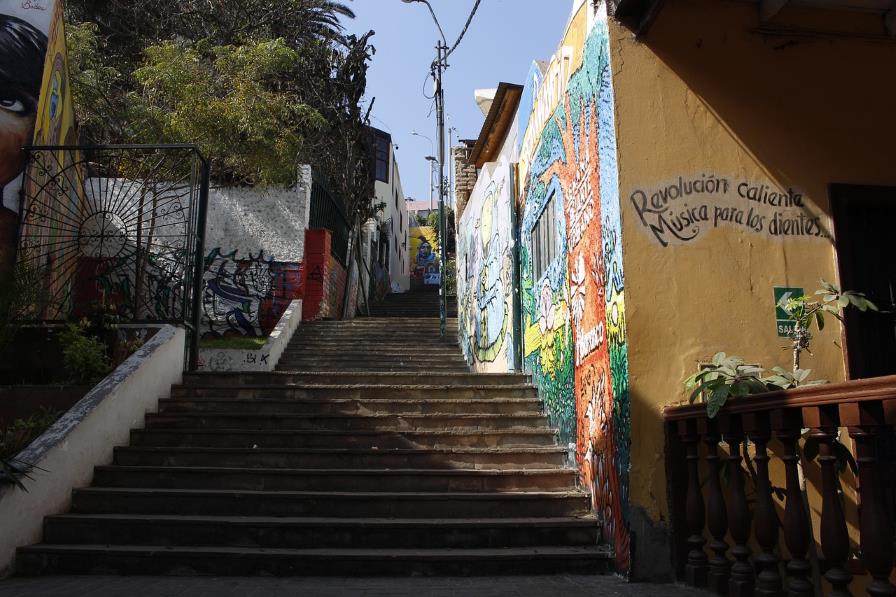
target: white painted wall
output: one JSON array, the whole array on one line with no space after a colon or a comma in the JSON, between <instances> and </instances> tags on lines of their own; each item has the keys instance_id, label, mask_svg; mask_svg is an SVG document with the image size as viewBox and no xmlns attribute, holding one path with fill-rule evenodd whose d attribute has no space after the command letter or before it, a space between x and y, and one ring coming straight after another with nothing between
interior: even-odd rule
<instances>
[{"instance_id":1,"label":"white painted wall","mask_svg":"<svg viewBox=\"0 0 896 597\"><path fill-rule=\"evenodd\" d=\"M298 262L304 259L304 242L310 214L311 180L311 167L303 164L299 169L299 176L296 188L292 189L273 187L262 189L247 187L214 189L210 191L206 230L205 249L207 255L212 248L219 247L226 252L237 250L237 257L247 257L263 250L265 257L282 262Z\"/></svg>"},{"instance_id":2,"label":"white painted wall","mask_svg":"<svg viewBox=\"0 0 896 597\"><path fill-rule=\"evenodd\" d=\"M393 292L406 292L410 287L409 226L406 199L402 188L398 164L394 152L394 147L390 145L390 182L375 181L375 203L385 203L384 211L378 213L377 218L379 224L386 222L390 233L390 276Z\"/></svg>"},{"instance_id":3,"label":"white painted wall","mask_svg":"<svg viewBox=\"0 0 896 597\"><path fill-rule=\"evenodd\" d=\"M171 384L181 383L182 377L185 336L184 330L164 325L150 340L103 380L42 435L18 455L18 459L39 467L31 473L33 480L24 479L27 493L11 485L0 485L0 576L11 574L16 547L40 542L44 516L65 512L69 508L72 489L90 485L95 466L111 463L115 445L128 445L131 428L143 427L146 411L156 411L159 398L170 396Z\"/></svg>"},{"instance_id":4,"label":"white painted wall","mask_svg":"<svg viewBox=\"0 0 896 597\"><path fill-rule=\"evenodd\" d=\"M219 372L274 371L279 359L292 337L302 318L302 300L293 300L282 316L277 325L271 332L263 347L258 350L203 348L199 352L199 371Z\"/></svg>"}]
</instances>

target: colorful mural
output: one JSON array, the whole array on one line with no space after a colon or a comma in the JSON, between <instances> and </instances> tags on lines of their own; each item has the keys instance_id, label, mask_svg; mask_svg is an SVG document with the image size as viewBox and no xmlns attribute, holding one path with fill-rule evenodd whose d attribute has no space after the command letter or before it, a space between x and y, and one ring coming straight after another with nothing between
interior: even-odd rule
<instances>
[{"instance_id":1,"label":"colorful mural","mask_svg":"<svg viewBox=\"0 0 896 597\"><path fill-rule=\"evenodd\" d=\"M302 296L302 267L301 263L277 262L271 257L266 258L262 252L237 258L237 250L226 253L219 248L213 248L205 259L205 290L202 297L204 332L204 337L238 336L255 337L267 336L276 325L291 301Z\"/></svg>"},{"instance_id":2,"label":"colorful mural","mask_svg":"<svg viewBox=\"0 0 896 597\"><path fill-rule=\"evenodd\" d=\"M503 372L514 369L512 277L513 268L511 219L512 197L510 170L506 164L486 164L459 222L457 261L460 342L468 363L477 372Z\"/></svg>"},{"instance_id":3,"label":"colorful mural","mask_svg":"<svg viewBox=\"0 0 896 597\"><path fill-rule=\"evenodd\" d=\"M538 135L527 129L520 164L528 164L521 200L521 266L525 364L543 396L547 408L564 441L575 442L576 458L583 483L591 489L595 510L602 523L606 540L614 546L617 570L625 574L630 568L630 541L626 521L627 487L629 461L630 425L618 179L606 9L600 8L585 40L580 63L573 65L553 113ZM556 257L538 279L534 279L533 252L537 241L532 234L539 221L556 222L553 238ZM568 45L591 20L589 5L580 7L572 20L559 56L577 56L580 49ZM542 121L535 112L528 121L530 128ZM545 209L553 209L555 218L542 220Z\"/></svg>"},{"instance_id":4,"label":"colorful mural","mask_svg":"<svg viewBox=\"0 0 896 597\"><path fill-rule=\"evenodd\" d=\"M18 226L19 194L23 181L25 157L21 149L32 141L38 114L45 125L45 110L39 110L45 76L44 67L48 51L48 34L56 14L53 1L27 3L11 0L0 0L0 200L0 273L8 271L12 265Z\"/></svg>"},{"instance_id":5,"label":"colorful mural","mask_svg":"<svg viewBox=\"0 0 896 597\"><path fill-rule=\"evenodd\" d=\"M409 232L410 240L410 255L412 255L411 270L411 283L431 285L438 285L440 281L439 272L440 266L439 245L435 230L427 225L418 227L411 227Z\"/></svg>"}]
</instances>

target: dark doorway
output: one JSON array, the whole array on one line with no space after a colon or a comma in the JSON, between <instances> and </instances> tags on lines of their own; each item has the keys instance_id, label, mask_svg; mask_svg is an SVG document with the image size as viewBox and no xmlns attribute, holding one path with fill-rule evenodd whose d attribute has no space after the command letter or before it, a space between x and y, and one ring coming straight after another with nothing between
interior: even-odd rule
<instances>
[{"instance_id":1,"label":"dark doorway","mask_svg":"<svg viewBox=\"0 0 896 597\"><path fill-rule=\"evenodd\" d=\"M896 222L896 188L837 184L831 186L831 195L842 288L865 293L880 309L880 313L864 312L849 308L845 313L846 349L849 378L854 379L896 374L896 234L893 227Z\"/></svg>"}]
</instances>

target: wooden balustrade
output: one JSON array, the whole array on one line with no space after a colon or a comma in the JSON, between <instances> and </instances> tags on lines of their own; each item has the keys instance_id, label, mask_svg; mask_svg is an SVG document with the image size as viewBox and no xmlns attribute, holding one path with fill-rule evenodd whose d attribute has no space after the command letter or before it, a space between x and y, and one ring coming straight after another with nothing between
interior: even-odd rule
<instances>
[{"instance_id":1,"label":"wooden balustrade","mask_svg":"<svg viewBox=\"0 0 896 597\"><path fill-rule=\"evenodd\" d=\"M844 596L855 595L860 584L871 597L896 596L896 589L890 580L894 572L894 513L896 480L896 376L774 392L730 400L715 421L707 418L704 404L665 408L664 417L666 424L669 491L675 549L682 550L673 557L682 580L695 586L707 586L718 595L775 597ZM858 469L856 483L859 542L857 555L851 548L837 456L838 429L847 428L850 439L842 438L855 456ZM802 439L809 437L818 444L819 486L811 488L821 499L819 537L814 537L804 489ZM770 465L776 457L783 466L783 499L774 497ZM812 554L817 556L821 586L814 585Z\"/></svg>"}]
</instances>

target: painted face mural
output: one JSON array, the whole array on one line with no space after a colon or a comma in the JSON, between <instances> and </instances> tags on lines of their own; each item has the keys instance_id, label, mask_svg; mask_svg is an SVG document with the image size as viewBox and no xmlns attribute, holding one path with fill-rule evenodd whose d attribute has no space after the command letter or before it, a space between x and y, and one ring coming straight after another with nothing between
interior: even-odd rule
<instances>
[{"instance_id":1,"label":"painted face mural","mask_svg":"<svg viewBox=\"0 0 896 597\"><path fill-rule=\"evenodd\" d=\"M7 9L0 2L0 192L2 199L0 210L0 271L6 271L11 265L10 261L16 237L19 192L24 164L23 146L30 144L33 136L45 59L48 44L46 32L23 18L6 13Z\"/></svg>"},{"instance_id":2,"label":"painted face mural","mask_svg":"<svg viewBox=\"0 0 896 597\"><path fill-rule=\"evenodd\" d=\"M440 281L439 269L440 265L437 249L438 245L434 228L426 226L410 228L410 251L415 256L411 273L412 282L421 283L429 285L438 285Z\"/></svg>"},{"instance_id":3,"label":"painted face mural","mask_svg":"<svg viewBox=\"0 0 896 597\"><path fill-rule=\"evenodd\" d=\"M630 428L623 278L615 134L606 11L601 7L581 49L581 63L573 69L561 99L532 145L532 153L520 159L528 165L527 180L521 199L521 269L525 326L525 363L543 397L553 423L559 427L562 439L576 444L576 457L583 483L591 489L594 508L604 527L604 539L614 545L617 570L625 574L630 569L630 543L626 520ZM557 229L544 234L545 211L552 209L558 221ZM585 5L571 23L568 39L575 39L576 22L581 25L590 7ZM545 242L552 243L547 255L556 257L544 264ZM576 53L566 48L567 56Z\"/></svg>"}]
</instances>

